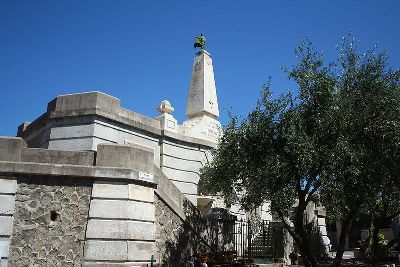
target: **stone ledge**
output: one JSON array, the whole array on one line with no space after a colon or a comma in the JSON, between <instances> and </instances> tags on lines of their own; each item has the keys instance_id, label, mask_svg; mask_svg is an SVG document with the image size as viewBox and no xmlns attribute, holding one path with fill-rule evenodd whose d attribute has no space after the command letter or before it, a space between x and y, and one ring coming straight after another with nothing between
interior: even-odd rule
<instances>
[{"instance_id":1,"label":"stone ledge","mask_svg":"<svg viewBox=\"0 0 400 267\"><path fill-rule=\"evenodd\" d=\"M21 161L24 162L46 163L55 164L61 164L78 165L93 166L95 161L95 153L87 151L77 151L55 150L44 149L32 148L23 148L22 153Z\"/></svg>"},{"instance_id":2,"label":"stone ledge","mask_svg":"<svg viewBox=\"0 0 400 267\"><path fill-rule=\"evenodd\" d=\"M94 178L98 180L131 181L145 182L152 186L157 183L157 176L153 175L153 181L145 180L140 178L140 171L125 168L105 167L96 166L92 167L88 166L70 165L38 163L14 162L10 162L0 161L0 175L12 176L25 175L59 176L89 178Z\"/></svg>"}]
</instances>

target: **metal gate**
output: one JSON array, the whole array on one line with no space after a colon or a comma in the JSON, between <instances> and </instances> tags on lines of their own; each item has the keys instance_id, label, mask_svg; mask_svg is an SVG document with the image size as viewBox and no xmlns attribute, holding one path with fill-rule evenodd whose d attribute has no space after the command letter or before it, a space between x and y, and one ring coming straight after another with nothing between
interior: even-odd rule
<instances>
[{"instance_id":1,"label":"metal gate","mask_svg":"<svg viewBox=\"0 0 400 267\"><path fill-rule=\"evenodd\" d=\"M235 250L236 254L237 260L254 261L252 262L262 263L273 262L283 254L283 230L279 222L273 222L265 220L259 221L256 220L252 221L239 220L239 221L219 221L218 243L226 247L218 247L219 251Z\"/></svg>"}]
</instances>

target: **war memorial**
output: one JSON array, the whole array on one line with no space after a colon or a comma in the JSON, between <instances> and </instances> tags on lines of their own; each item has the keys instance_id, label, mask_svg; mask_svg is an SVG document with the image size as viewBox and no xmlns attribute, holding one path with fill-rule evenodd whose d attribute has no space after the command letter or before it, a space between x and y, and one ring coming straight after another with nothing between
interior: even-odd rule
<instances>
[{"instance_id":1,"label":"war memorial","mask_svg":"<svg viewBox=\"0 0 400 267\"><path fill-rule=\"evenodd\" d=\"M223 240L218 229L205 215L211 207L221 207L221 203L209 197L198 195L199 171L205 162L212 160L210 151L216 148L222 129L218 120L219 112L212 58L198 39L201 49L195 54L186 109L187 120L180 125L173 116L174 108L167 99L155 106L160 114L155 118L150 118L122 107L120 99L100 92L87 92L57 96L49 102L45 113L34 121L21 123L16 137L0 137L0 267L43 266L188 266L196 253L214 251L220 249L232 249L233 243L238 244L245 252L246 240ZM310 213L321 228L321 232L326 236L324 214L314 207ZM236 218L246 217L239 207L232 207L229 213ZM290 251L282 246L279 257L287 263ZM269 219L271 215L261 209L262 216ZM281 243L289 244L282 232Z\"/></svg>"}]
</instances>

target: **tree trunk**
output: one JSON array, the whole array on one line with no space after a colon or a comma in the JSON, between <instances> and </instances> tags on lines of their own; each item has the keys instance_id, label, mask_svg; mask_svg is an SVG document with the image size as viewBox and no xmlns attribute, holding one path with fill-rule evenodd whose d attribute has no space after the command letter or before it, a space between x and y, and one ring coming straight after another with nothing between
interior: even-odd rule
<instances>
[{"instance_id":1,"label":"tree trunk","mask_svg":"<svg viewBox=\"0 0 400 267\"><path fill-rule=\"evenodd\" d=\"M349 231L351 227L352 222L355 216L355 212L350 212L345 220L344 220L339 239L339 242L337 251L335 259L332 265L333 267L337 267L341 265L342 258L344 253L345 244L348 234Z\"/></svg>"},{"instance_id":2,"label":"tree trunk","mask_svg":"<svg viewBox=\"0 0 400 267\"><path fill-rule=\"evenodd\" d=\"M302 201L300 201L298 206L296 209L295 220L294 224L295 228L295 232L299 235L302 241L301 244L298 244L301 254L305 260L304 261L305 265L310 264L308 265L314 267L318 266L317 260L315 255L313 246L312 241L310 238L310 233L307 232L304 227L305 222L304 219L304 212L306 209L306 203Z\"/></svg>"}]
</instances>

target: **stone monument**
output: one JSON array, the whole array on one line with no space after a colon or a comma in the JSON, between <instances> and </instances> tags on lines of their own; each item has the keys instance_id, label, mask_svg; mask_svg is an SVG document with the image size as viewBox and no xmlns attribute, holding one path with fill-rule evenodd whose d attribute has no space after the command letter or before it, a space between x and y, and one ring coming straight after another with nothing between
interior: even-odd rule
<instances>
[{"instance_id":1,"label":"stone monument","mask_svg":"<svg viewBox=\"0 0 400 267\"><path fill-rule=\"evenodd\" d=\"M220 123L218 120L219 113L214 74L212 59L209 53L204 50L205 40L197 47L202 48L196 54L192 69L192 76L190 84L189 95L187 101L185 114L189 117L182 125L180 131L182 134L187 135L217 143L222 133L222 128ZM196 36L195 48L198 41Z\"/></svg>"}]
</instances>

